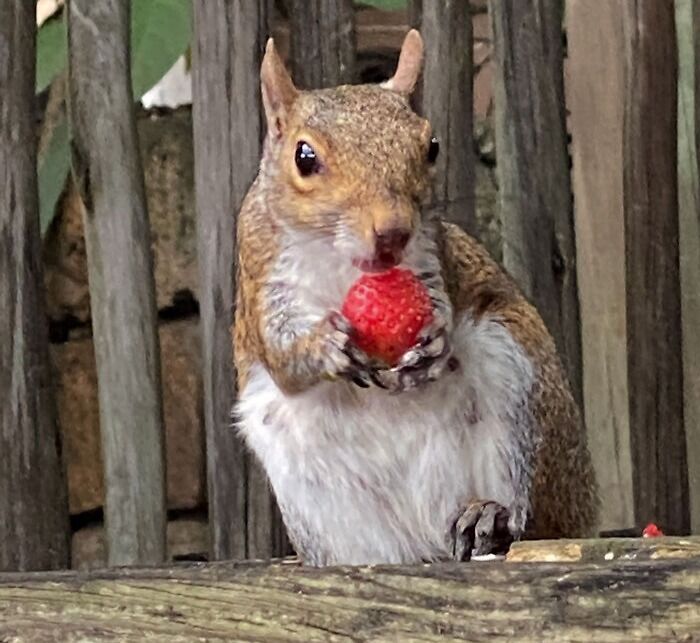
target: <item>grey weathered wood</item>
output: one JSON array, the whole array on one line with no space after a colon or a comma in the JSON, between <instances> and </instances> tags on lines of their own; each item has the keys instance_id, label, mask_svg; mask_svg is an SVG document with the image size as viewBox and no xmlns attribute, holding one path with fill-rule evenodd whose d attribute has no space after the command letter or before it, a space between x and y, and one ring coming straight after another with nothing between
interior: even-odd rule
<instances>
[{"instance_id":1,"label":"grey weathered wood","mask_svg":"<svg viewBox=\"0 0 700 643\"><path fill-rule=\"evenodd\" d=\"M289 0L290 36L290 67L295 84L302 89L313 89L351 83L355 78L355 25L353 0Z\"/></svg>"},{"instance_id":2,"label":"grey weathered wood","mask_svg":"<svg viewBox=\"0 0 700 643\"><path fill-rule=\"evenodd\" d=\"M277 522L280 518L275 512L275 501L266 474L260 465L253 460L254 455L250 454L247 482L248 506L246 531L247 537L246 559L268 559L281 553L275 550L277 543Z\"/></svg>"},{"instance_id":3,"label":"grey weathered wood","mask_svg":"<svg viewBox=\"0 0 700 643\"><path fill-rule=\"evenodd\" d=\"M687 462L683 415L680 280L678 257L677 130L677 59L673 3L648 0L629 0L625 5L623 25L626 41L626 68L624 114L624 167L627 335L630 423L636 515L639 524L655 520L667 533L681 534L689 531Z\"/></svg>"},{"instance_id":4,"label":"grey weathered wood","mask_svg":"<svg viewBox=\"0 0 700 643\"><path fill-rule=\"evenodd\" d=\"M36 167L37 141L35 131L35 5L24 0L5 0L0 8L0 570L29 570L67 567L69 535L66 490L60 459L60 446L48 354L48 336L43 297Z\"/></svg>"},{"instance_id":5,"label":"grey weathered wood","mask_svg":"<svg viewBox=\"0 0 700 643\"><path fill-rule=\"evenodd\" d=\"M700 538L696 537L684 538L670 537L636 538L563 539L559 540L520 541L512 545L507 555L507 562L600 562L618 560L648 560L694 558L700 557Z\"/></svg>"},{"instance_id":6,"label":"grey weathered wood","mask_svg":"<svg viewBox=\"0 0 700 643\"><path fill-rule=\"evenodd\" d=\"M686 435L691 524L692 533L700 533L700 331L700 233L700 205L697 145L700 140L700 101L697 97L700 85L700 2L696 0L676 0L677 39L679 52L678 115L679 242L683 339L684 421Z\"/></svg>"},{"instance_id":7,"label":"grey weathered wood","mask_svg":"<svg viewBox=\"0 0 700 643\"><path fill-rule=\"evenodd\" d=\"M73 143L73 174L86 207L85 226L93 330L98 378L101 438L105 472L105 515L110 565L151 564L165 560L165 471L159 349L157 337L153 271L142 167L138 147L130 77L129 50L129 4L118 0L69 0L68 7L69 63L69 106Z\"/></svg>"},{"instance_id":8,"label":"grey weathered wood","mask_svg":"<svg viewBox=\"0 0 700 643\"><path fill-rule=\"evenodd\" d=\"M472 234L476 234L474 185L475 179L473 132L472 51L472 27L470 3L462 0L448 0L441 2L413 0L411 9L413 25L419 29L425 44L425 59L422 77L416 95L417 110L428 118L440 143L440 152L436 164L434 200L431 207L446 219L457 224Z\"/></svg>"},{"instance_id":9,"label":"grey weathered wood","mask_svg":"<svg viewBox=\"0 0 700 643\"><path fill-rule=\"evenodd\" d=\"M567 87L573 158L572 178L574 198L578 289L581 323L584 409L589 445L602 497L599 526L602 530L628 528L635 525L629 426L625 300L625 277L623 175L624 36L622 29L623 2L592 3L588 0L570 0L567 6L568 76Z\"/></svg>"},{"instance_id":10,"label":"grey weathered wood","mask_svg":"<svg viewBox=\"0 0 700 643\"><path fill-rule=\"evenodd\" d=\"M278 528L267 482L257 463L246 455L245 449L232 426L232 414L235 398L235 379L230 331L232 326L235 282L235 220L243 199L257 172L260 158L263 129L259 84L259 69L267 31L266 1L218 0L198 0L194 3L195 39L193 50L193 124L195 147L195 178L200 286L200 309L202 333L211 551L213 558L267 557L274 553L273 541Z\"/></svg>"},{"instance_id":11,"label":"grey weathered wood","mask_svg":"<svg viewBox=\"0 0 700 643\"><path fill-rule=\"evenodd\" d=\"M697 641L700 630L700 556L689 558L558 564L531 564L499 562L391 567L314 569L288 565L215 564L152 570L0 576L0 637L29 643L50 641L140 641L144 640L191 641L493 641L594 641L601 643L639 641Z\"/></svg>"},{"instance_id":12,"label":"grey weathered wood","mask_svg":"<svg viewBox=\"0 0 700 643\"><path fill-rule=\"evenodd\" d=\"M581 354L573 219L564 107L562 26L563 2L559 0L534 0L526 2L491 0L489 4L493 34L495 70L494 74L495 134L498 160L497 171L502 222L504 264L539 310L558 346L576 398L581 403Z\"/></svg>"}]
</instances>

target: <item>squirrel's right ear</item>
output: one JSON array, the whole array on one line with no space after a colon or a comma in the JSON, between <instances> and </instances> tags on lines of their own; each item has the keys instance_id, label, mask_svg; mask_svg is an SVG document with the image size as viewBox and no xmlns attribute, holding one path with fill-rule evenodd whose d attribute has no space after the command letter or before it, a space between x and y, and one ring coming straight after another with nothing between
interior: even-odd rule
<instances>
[{"instance_id":1,"label":"squirrel's right ear","mask_svg":"<svg viewBox=\"0 0 700 643\"><path fill-rule=\"evenodd\" d=\"M393 76L382 84L384 88L404 94L411 94L413 91L422 70L424 47L423 40L419 32L415 29L411 29L406 35L401 48L397 68Z\"/></svg>"},{"instance_id":2,"label":"squirrel's right ear","mask_svg":"<svg viewBox=\"0 0 700 643\"><path fill-rule=\"evenodd\" d=\"M269 37L261 66L261 88L263 103L267 119L268 131L271 135L279 137L283 131L290 108L298 95L298 92L292 80L276 50L273 39Z\"/></svg>"}]
</instances>

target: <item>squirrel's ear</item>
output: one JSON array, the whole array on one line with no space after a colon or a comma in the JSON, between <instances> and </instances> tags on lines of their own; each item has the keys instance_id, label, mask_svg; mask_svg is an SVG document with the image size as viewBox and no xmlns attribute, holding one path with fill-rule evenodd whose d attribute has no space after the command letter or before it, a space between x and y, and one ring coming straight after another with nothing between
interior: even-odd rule
<instances>
[{"instance_id":1,"label":"squirrel's ear","mask_svg":"<svg viewBox=\"0 0 700 643\"><path fill-rule=\"evenodd\" d=\"M277 136L281 134L290 108L299 93L293 83L291 78L277 52L272 38L268 38L266 47L261 66L261 88L263 103L266 115L269 132Z\"/></svg>"},{"instance_id":2,"label":"squirrel's ear","mask_svg":"<svg viewBox=\"0 0 700 643\"><path fill-rule=\"evenodd\" d=\"M419 32L412 28L405 37L402 46L396 71L392 78L381 85L387 89L405 94L409 94L413 91L421 71L423 62L423 51L424 49L423 40Z\"/></svg>"}]
</instances>

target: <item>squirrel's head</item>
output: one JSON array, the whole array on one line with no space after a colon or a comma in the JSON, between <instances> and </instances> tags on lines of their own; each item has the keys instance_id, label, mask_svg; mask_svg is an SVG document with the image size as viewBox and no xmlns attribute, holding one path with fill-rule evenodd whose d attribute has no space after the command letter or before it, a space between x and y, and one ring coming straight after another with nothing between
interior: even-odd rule
<instances>
[{"instance_id":1,"label":"squirrel's head","mask_svg":"<svg viewBox=\"0 0 700 643\"><path fill-rule=\"evenodd\" d=\"M276 205L275 209L292 226L327 236L341 253L365 270L385 269L400 262L405 248L420 223L420 207L429 194L431 169L439 148L429 122L410 109L409 100L421 70L424 44L418 32L412 29L405 37L394 77L380 85L342 86L325 90L300 91L294 85L275 49L272 39L268 41L261 69L262 94L267 121L267 131L263 167L264 174L274 175Z\"/></svg>"}]
</instances>

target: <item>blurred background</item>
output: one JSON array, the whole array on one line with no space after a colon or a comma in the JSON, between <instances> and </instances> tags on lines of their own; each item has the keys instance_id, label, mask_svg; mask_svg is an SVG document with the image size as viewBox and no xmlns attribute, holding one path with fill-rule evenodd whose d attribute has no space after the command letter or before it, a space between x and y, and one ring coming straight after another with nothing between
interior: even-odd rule
<instances>
[{"instance_id":1,"label":"blurred background","mask_svg":"<svg viewBox=\"0 0 700 643\"><path fill-rule=\"evenodd\" d=\"M588 0L508 2L476 0L431 5L430 1L306 2L279 0L265 4L265 32L273 35L298 84L306 88L342 82L377 82L392 75L402 40L409 26L419 26L426 40L428 61L415 106L433 119L442 149L436 206L478 238L515 277L541 311L557 341L576 395L583 408L603 501L600 531L632 535L651 520L671 534L700 533L700 224L696 134L698 8L693 0ZM218 497L216 506L232 505L235 524L247 546L215 545L217 530L210 523L213 484L229 471L213 474L205 436L213 357L203 348L201 255L198 251L192 64L213 65L199 40L211 39L212 14L190 0L131 0L131 76L153 254L165 442L168 558L204 560L211 556L266 556L290 553L278 515L258 471L247 459L238 480L244 500ZM105 565L104 476L88 270L83 223L85 205L70 174L71 151L68 118L66 8L61 0L37 0L38 188L44 292L70 518L71 566L82 569ZM324 51L341 52L349 48L348 57L335 56L336 75L324 72ZM257 504L267 506L263 522L253 523ZM239 110L235 85L230 94L231 114Z\"/></svg>"}]
</instances>

